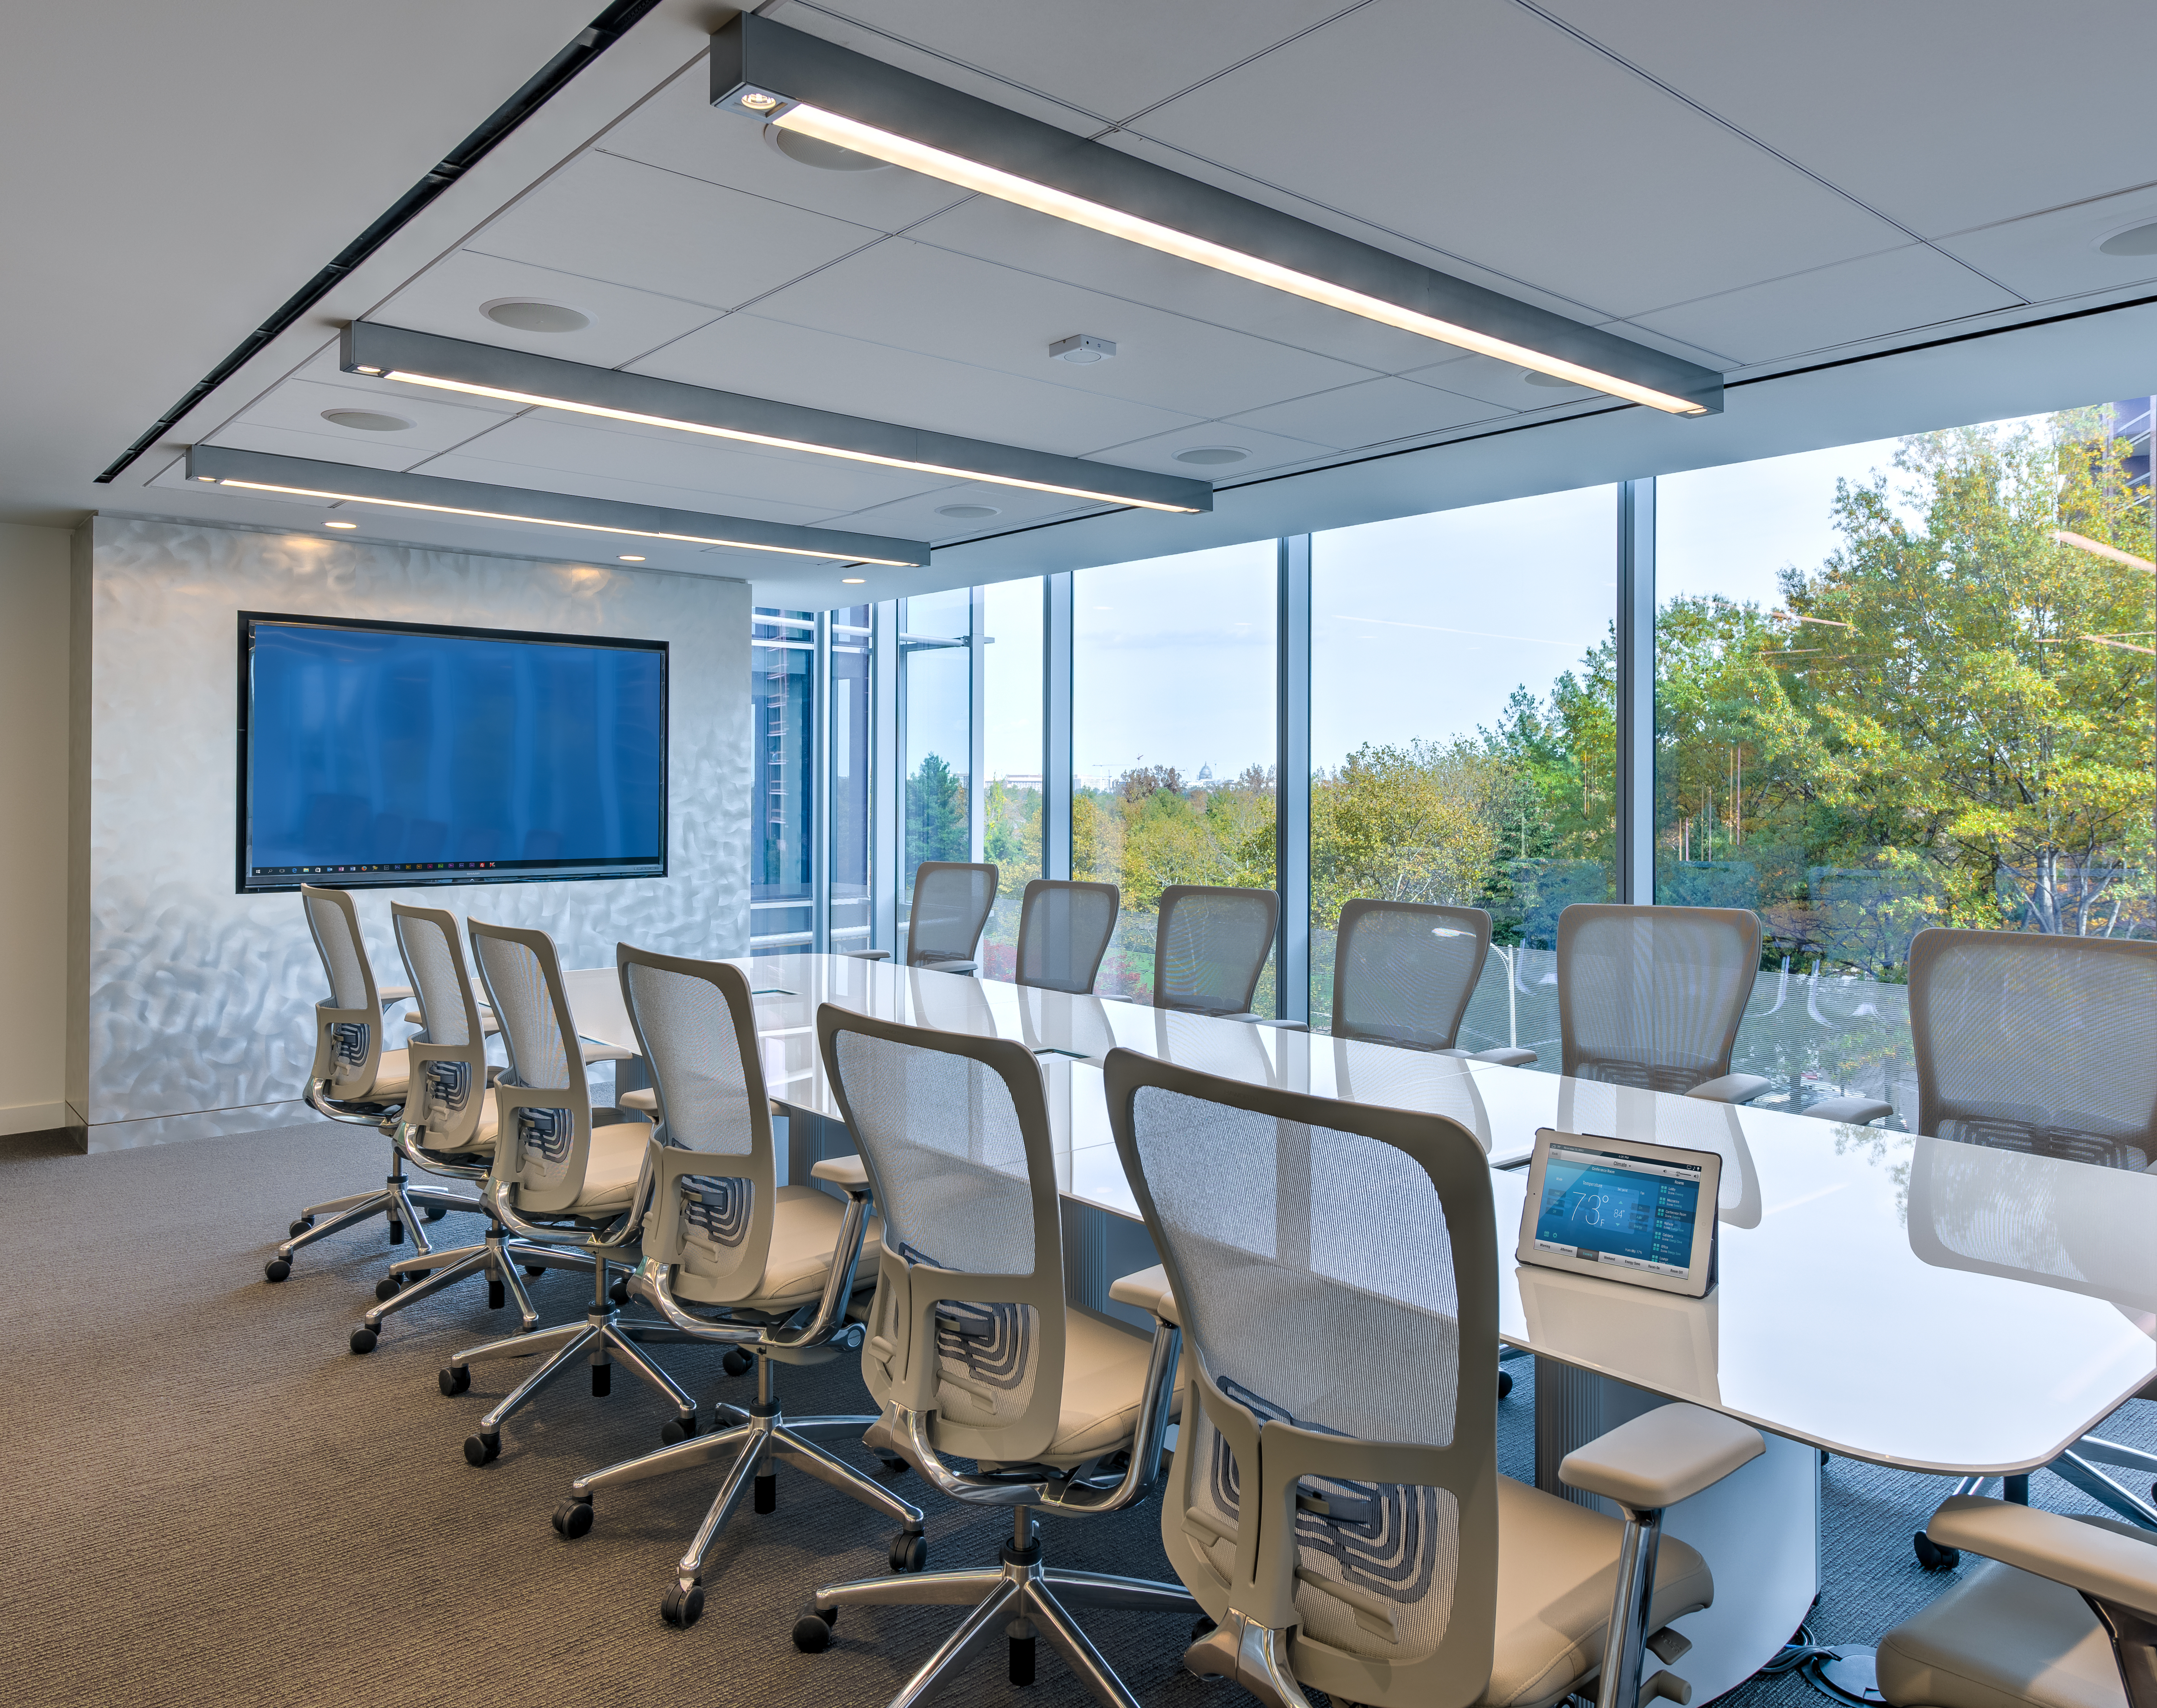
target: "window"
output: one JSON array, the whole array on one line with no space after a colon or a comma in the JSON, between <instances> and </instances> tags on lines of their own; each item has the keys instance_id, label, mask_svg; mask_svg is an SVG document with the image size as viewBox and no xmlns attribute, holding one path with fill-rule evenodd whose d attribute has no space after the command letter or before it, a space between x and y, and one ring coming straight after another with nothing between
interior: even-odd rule
<instances>
[{"instance_id":1,"label":"window","mask_svg":"<svg viewBox=\"0 0 2157 1708\"><path fill-rule=\"evenodd\" d=\"M2157 930L2151 900L2153 653L2146 399L1669 476L1658 483L1657 899L1753 908L1763 920L1764 958L1732 1067L1781 1082L1764 1101L1793 1108L1844 1091L1881 1097L1915 1113L1906 982L1910 939L1928 925L2127 936Z\"/></svg>"},{"instance_id":2,"label":"window","mask_svg":"<svg viewBox=\"0 0 2157 1708\"><path fill-rule=\"evenodd\" d=\"M1616 489L1602 486L1319 533L1311 545L1311 1021L1320 1030L1330 1021L1335 935L1342 903L1357 897L1481 907L1493 915L1494 948L1459 1036L1465 1048L1520 1044L1541 1050L1544 1069L1557 1068L1554 936L1557 913L1568 902L1609 898L1614 847Z\"/></svg>"},{"instance_id":3,"label":"window","mask_svg":"<svg viewBox=\"0 0 2157 1708\"><path fill-rule=\"evenodd\" d=\"M923 861L966 861L970 857L972 719L972 592L963 589L900 602L899 748L902 757L902 840L898 901L902 927L912 895L914 872Z\"/></svg>"},{"instance_id":4,"label":"window","mask_svg":"<svg viewBox=\"0 0 2157 1708\"><path fill-rule=\"evenodd\" d=\"M1104 993L1150 999L1158 898L1165 886L1179 883L1272 888L1274 880L1276 543L1270 541L1081 572L1073 578L1073 876L1119 885L1123 913L1096 987ZM1271 965L1254 1001L1260 1012L1273 1011Z\"/></svg>"},{"instance_id":5,"label":"window","mask_svg":"<svg viewBox=\"0 0 2157 1708\"><path fill-rule=\"evenodd\" d=\"M751 950L759 954L801 953L813 945L812 773L816 620L806 614L760 608L753 612L750 688L754 757L751 910Z\"/></svg>"},{"instance_id":6,"label":"window","mask_svg":"<svg viewBox=\"0 0 2157 1708\"><path fill-rule=\"evenodd\" d=\"M984 751L983 842L981 857L999 867L999 894L982 943L981 964L985 977L1012 979L1019 917L1025 884L1042 875L1043 749L1043 581L1035 578L992 584L982 589L986 635L982 717Z\"/></svg>"},{"instance_id":7,"label":"window","mask_svg":"<svg viewBox=\"0 0 2157 1708\"><path fill-rule=\"evenodd\" d=\"M871 771L873 754L872 630L870 607L862 604L833 610L830 625L831 748L829 927L831 951L838 954L868 948L873 931L872 875L873 802Z\"/></svg>"}]
</instances>

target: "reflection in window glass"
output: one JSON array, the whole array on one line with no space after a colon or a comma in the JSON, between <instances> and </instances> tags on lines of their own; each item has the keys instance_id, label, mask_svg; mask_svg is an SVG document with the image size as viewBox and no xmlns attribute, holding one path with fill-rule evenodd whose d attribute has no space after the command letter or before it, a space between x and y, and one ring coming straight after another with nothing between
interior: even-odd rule
<instances>
[{"instance_id":1,"label":"reflection in window glass","mask_svg":"<svg viewBox=\"0 0 2157 1708\"><path fill-rule=\"evenodd\" d=\"M1144 1001L1151 997L1157 906L1163 887L1180 883L1271 888L1274 882L1276 545L1270 541L1081 572L1074 578L1073 876L1119 885L1123 913L1096 989ZM1271 960L1254 1003L1259 1012L1274 1012Z\"/></svg>"},{"instance_id":2,"label":"reflection in window glass","mask_svg":"<svg viewBox=\"0 0 2157 1708\"><path fill-rule=\"evenodd\" d=\"M1042 875L1043 582L1034 578L991 584L984 589L984 622L991 643L986 647L983 718L985 743L984 845L981 857L999 867L999 893L981 945L981 966L985 977L1012 979L1020 908L1026 883Z\"/></svg>"},{"instance_id":3,"label":"reflection in window glass","mask_svg":"<svg viewBox=\"0 0 2157 1708\"><path fill-rule=\"evenodd\" d=\"M898 902L902 923L911 899L914 870L924 861L965 861L970 858L971 723L970 589L902 600L900 612L899 743L903 769L903 831Z\"/></svg>"},{"instance_id":4,"label":"reflection in window glass","mask_svg":"<svg viewBox=\"0 0 2157 1708\"><path fill-rule=\"evenodd\" d=\"M750 902L752 952L764 954L801 953L813 944L812 801L811 759L812 752L815 620L806 614L760 608L753 613L750 693L755 774L752 782L754 834Z\"/></svg>"},{"instance_id":5,"label":"reflection in window glass","mask_svg":"<svg viewBox=\"0 0 2157 1708\"><path fill-rule=\"evenodd\" d=\"M1657 898L1758 910L1766 951L1732 1067L1780 1082L1763 1102L1794 1108L1845 1091L1890 1099L1908 1124L1916 1105L1907 996L1908 944L1932 925L2124 937L2157 933L2151 887L2152 589L2146 399L1664 478L1658 485Z\"/></svg>"},{"instance_id":6,"label":"reflection in window glass","mask_svg":"<svg viewBox=\"0 0 2157 1708\"><path fill-rule=\"evenodd\" d=\"M841 954L869 947L873 927L871 882L872 791L871 612L867 605L840 608L831 613L830 685L831 698L831 766L830 931L831 950Z\"/></svg>"},{"instance_id":7,"label":"reflection in window glass","mask_svg":"<svg viewBox=\"0 0 2157 1708\"><path fill-rule=\"evenodd\" d=\"M1569 902L1609 898L1615 851L1615 489L1601 486L1318 533L1312 539L1311 1019L1320 1030L1331 1021L1335 936L1343 902L1359 897L1485 908L1492 914L1494 946L1456 1042L1471 1050L1516 1044L1538 1049L1546 1072L1558 1067L1554 943L1557 914Z\"/></svg>"}]
</instances>

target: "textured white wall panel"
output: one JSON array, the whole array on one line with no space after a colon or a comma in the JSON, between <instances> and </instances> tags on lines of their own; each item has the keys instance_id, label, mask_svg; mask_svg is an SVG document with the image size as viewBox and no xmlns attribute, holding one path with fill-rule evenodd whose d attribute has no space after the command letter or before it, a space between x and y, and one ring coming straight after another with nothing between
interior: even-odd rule
<instances>
[{"instance_id":1,"label":"textured white wall panel","mask_svg":"<svg viewBox=\"0 0 2157 1708\"><path fill-rule=\"evenodd\" d=\"M407 983L389 926L392 898L551 932L568 967L611 965L617 941L707 957L744 954L748 938L750 591L744 583L154 521L97 517L85 568L89 632L87 997L73 1016L88 1072L79 1114L93 1150L262 1128L311 1118L300 1097L311 1051L311 1012L325 985L296 896L235 894L238 613L245 610L651 639L670 641L669 874L667 878L451 886L358 892L358 904L379 983Z\"/></svg>"}]
</instances>

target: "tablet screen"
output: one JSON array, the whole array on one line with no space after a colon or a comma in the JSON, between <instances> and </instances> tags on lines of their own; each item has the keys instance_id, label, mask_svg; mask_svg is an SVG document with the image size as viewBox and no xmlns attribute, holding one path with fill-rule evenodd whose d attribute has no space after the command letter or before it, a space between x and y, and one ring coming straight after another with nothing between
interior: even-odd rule
<instances>
[{"instance_id":1,"label":"tablet screen","mask_svg":"<svg viewBox=\"0 0 2157 1708\"><path fill-rule=\"evenodd\" d=\"M1696 1165L1592 1150L1577 1144L1553 1141L1551 1145L1534 1226L1533 1243L1541 1252L1674 1278L1687 1276L1692 1259L1703 1170Z\"/></svg>"}]
</instances>

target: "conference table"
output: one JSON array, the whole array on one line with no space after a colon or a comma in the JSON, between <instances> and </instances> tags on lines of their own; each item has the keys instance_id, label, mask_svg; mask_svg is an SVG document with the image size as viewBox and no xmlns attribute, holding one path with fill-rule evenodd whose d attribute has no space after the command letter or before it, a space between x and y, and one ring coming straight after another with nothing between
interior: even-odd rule
<instances>
[{"instance_id":1,"label":"conference table","mask_svg":"<svg viewBox=\"0 0 2157 1708\"><path fill-rule=\"evenodd\" d=\"M1716 1605L1678 1623L1696 1646L1677 1668L1702 1704L1748 1678L1793 1634L1816 1594L1820 1451L1945 1476L2007 1476L2043 1467L2157 1376L2157 1177L1310 1033L836 955L746 959L769 1095L789 1116L796 1178L820 1155L851 1150L816 1048L816 1011L824 1003L896 1021L1021 1042L1042 1064L1065 1212L1068 1280L1075 1303L1106 1311L1108 1283L1156 1261L1109 1131L1101 1058L1119 1046L1234 1080L1451 1117L1488 1153L1501 1257L1501 1337L1536 1359L1537 1482L1559 1493L1554 1467L1565 1451L1656 1403L1686 1400L1753 1423L1768 1440L1768 1454L1669 1514L1667 1529L1701 1548L1717 1575ZM1699 1301L1511 1262L1534 1136L1541 1127L1719 1152L1719 1285ZM600 1042L636 1048L612 968L565 975L579 1032Z\"/></svg>"}]
</instances>

